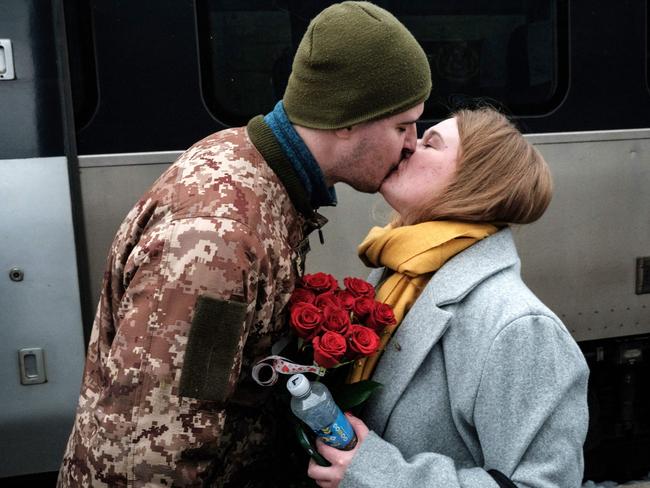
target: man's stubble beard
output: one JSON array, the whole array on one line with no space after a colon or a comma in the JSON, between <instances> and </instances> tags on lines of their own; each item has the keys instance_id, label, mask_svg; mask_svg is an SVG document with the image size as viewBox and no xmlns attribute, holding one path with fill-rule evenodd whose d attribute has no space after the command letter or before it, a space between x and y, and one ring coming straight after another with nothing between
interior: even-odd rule
<instances>
[{"instance_id":1,"label":"man's stubble beard","mask_svg":"<svg viewBox=\"0 0 650 488\"><path fill-rule=\"evenodd\" d=\"M367 158L371 145L367 139L363 138L349 152L341 157L336 165L336 169L339 176L339 181L346 183L357 191L370 194L377 193L383 182L385 175L377 175L374 167L370 172L366 165L371 165L373 161L368 161ZM368 175L372 175L372 181L368 181Z\"/></svg>"}]
</instances>

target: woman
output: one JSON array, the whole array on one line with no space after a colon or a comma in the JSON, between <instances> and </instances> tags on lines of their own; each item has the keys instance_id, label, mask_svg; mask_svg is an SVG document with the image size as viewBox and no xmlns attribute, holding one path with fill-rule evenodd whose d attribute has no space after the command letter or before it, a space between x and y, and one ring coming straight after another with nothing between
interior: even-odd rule
<instances>
[{"instance_id":1,"label":"woman","mask_svg":"<svg viewBox=\"0 0 650 488\"><path fill-rule=\"evenodd\" d=\"M399 216L390 227L373 229L359 248L361 258L379 269L371 276L378 286L378 298L392 305L400 324L384 338L387 344L380 358L355 364L354 380L371 377L384 385L369 401L362 419L350 417L360 442L352 451L341 451L319 444L319 452L333 464L326 468L311 462L307 473L322 487L419 487L470 488L503 486L572 488L581 485L583 466L582 449L588 422L586 395L588 368L578 347L558 317L536 298L521 280L519 260L508 224L532 223L543 214L551 198L551 177L545 161L502 114L487 108L471 111L462 110L426 131L415 152L384 181L380 191Z\"/></svg>"}]
</instances>

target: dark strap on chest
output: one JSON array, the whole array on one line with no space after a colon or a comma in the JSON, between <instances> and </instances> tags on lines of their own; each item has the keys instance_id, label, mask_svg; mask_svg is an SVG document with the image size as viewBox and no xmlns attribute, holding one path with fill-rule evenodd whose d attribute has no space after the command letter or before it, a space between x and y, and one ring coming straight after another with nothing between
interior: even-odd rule
<instances>
[{"instance_id":1,"label":"dark strap on chest","mask_svg":"<svg viewBox=\"0 0 650 488\"><path fill-rule=\"evenodd\" d=\"M489 470L488 472L497 483L500 488L517 488L515 484L507 477L500 472L496 470Z\"/></svg>"}]
</instances>

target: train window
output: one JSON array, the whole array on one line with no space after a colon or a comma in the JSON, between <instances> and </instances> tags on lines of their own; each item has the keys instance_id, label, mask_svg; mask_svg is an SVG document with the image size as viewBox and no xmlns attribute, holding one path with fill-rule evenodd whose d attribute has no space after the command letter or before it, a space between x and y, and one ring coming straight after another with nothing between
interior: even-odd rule
<instances>
[{"instance_id":1,"label":"train window","mask_svg":"<svg viewBox=\"0 0 650 488\"><path fill-rule=\"evenodd\" d=\"M447 2L424 0L404 2L390 0L373 2L395 14L411 31L422 45L429 58L434 80L434 92L425 107L424 119L437 119L446 116L451 109L486 101L503 108L512 115L537 115L546 113L557 107L564 96L568 86L568 0L461 0ZM282 96L290 71L292 58L310 19L332 2L309 0L200 0L197 5L202 72L203 93L207 105L215 117L230 125L242 124L255 114L268 112Z\"/></svg>"},{"instance_id":2,"label":"train window","mask_svg":"<svg viewBox=\"0 0 650 488\"><path fill-rule=\"evenodd\" d=\"M549 0L500 0L496 1L462 0L453 2L434 2L426 1L392 2L391 9L418 39L430 59L435 91L426 106L425 116L432 118L444 117L450 109L472 104L477 100L486 100L503 108L512 115L534 115L546 113L559 105L568 87L568 2Z\"/></svg>"},{"instance_id":3,"label":"train window","mask_svg":"<svg viewBox=\"0 0 650 488\"><path fill-rule=\"evenodd\" d=\"M288 77L295 48L310 19L303 27L294 25L299 21L297 12L293 16L288 2L255 0L207 0L197 2L203 93L204 99L213 115L224 123L238 125L246 122L251 116L269 111L282 96ZM298 40L293 39L299 30Z\"/></svg>"}]
</instances>

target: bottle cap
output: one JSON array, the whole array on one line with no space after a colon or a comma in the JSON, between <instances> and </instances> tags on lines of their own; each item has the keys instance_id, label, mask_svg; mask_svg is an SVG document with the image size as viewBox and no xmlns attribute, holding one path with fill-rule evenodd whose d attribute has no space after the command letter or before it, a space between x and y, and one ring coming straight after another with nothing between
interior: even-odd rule
<instances>
[{"instance_id":1,"label":"bottle cap","mask_svg":"<svg viewBox=\"0 0 650 488\"><path fill-rule=\"evenodd\" d=\"M287 384L287 388L292 395L297 397L301 397L308 394L311 388L309 380L302 374L295 374L289 378Z\"/></svg>"}]
</instances>

